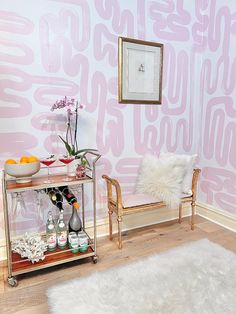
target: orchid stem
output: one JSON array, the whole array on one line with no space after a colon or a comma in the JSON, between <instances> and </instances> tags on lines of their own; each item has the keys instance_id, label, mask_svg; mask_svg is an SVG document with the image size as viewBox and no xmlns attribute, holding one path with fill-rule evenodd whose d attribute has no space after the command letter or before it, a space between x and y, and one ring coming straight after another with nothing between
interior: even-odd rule
<instances>
[{"instance_id":1,"label":"orchid stem","mask_svg":"<svg viewBox=\"0 0 236 314\"><path fill-rule=\"evenodd\" d=\"M77 137L77 131L78 115L78 101L76 102L75 117L75 123L74 138L74 144L76 151L78 150Z\"/></svg>"}]
</instances>

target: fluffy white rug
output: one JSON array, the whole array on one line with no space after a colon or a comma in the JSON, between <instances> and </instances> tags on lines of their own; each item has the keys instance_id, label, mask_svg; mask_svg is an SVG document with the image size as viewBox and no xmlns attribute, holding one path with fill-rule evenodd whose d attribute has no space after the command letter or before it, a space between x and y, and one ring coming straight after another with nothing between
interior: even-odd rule
<instances>
[{"instance_id":1,"label":"fluffy white rug","mask_svg":"<svg viewBox=\"0 0 236 314\"><path fill-rule=\"evenodd\" d=\"M87 277L79 278L50 288L47 292L51 313L59 314L63 313L70 314L142 314L147 313L170 314L236 314L236 254L216 244L204 239L155 255L127 265L114 268L101 272L96 272Z\"/></svg>"}]
</instances>

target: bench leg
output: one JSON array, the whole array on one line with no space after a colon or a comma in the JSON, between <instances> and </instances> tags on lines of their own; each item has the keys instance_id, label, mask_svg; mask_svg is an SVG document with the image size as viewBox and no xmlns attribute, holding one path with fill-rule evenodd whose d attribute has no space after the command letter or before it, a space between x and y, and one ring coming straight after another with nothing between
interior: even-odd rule
<instances>
[{"instance_id":1,"label":"bench leg","mask_svg":"<svg viewBox=\"0 0 236 314\"><path fill-rule=\"evenodd\" d=\"M121 232L122 218L121 216L118 216L117 220L118 224L118 248L121 249L122 247L122 237Z\"/></svg>"},{"instance_id":2,"label":"bench leg","mask_svg":"<svg viewBox=\"0 0 236 314\"><path fill-rule=\"evenodd\" d=\"M108 211L109 217L109 239L112 240L113 239L112 228L112 217L113 211L111 210Z\"/></svg>"},{"instance_id":3,"label":"bench leg","mask_svg":"<svg viewBox=\"0 0 236 314\"><path fill-rule=\"evenodd\" d=\"M178 221L180 225L182 221L182 203L180 203L179 206L179 218Z\"/></svg>"},{"instance_id":4,"label":"bench leg","mask_svg":"<svg viewBox=\"0 0 236 314\"><path fill-rule=\"evenodd\" d=\"M192 209L191 224L191 230L194 230L195 218L195 205L196 207L195 201L192 201L191 204Z\"/></svg>"}]
</instances>

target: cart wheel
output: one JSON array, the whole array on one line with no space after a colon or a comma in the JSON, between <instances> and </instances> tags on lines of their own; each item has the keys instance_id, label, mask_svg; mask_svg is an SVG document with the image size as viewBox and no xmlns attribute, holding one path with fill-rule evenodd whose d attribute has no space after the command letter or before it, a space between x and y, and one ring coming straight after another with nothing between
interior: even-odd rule
<instances>
[{"instance_id":1,"label":"cart wheel","mask_svg":"<svg viewBox=\"0 0 236 314\"><path fill-rule=\"evenodd\" d=\"M18 285L18 281L17 281L16 277L12 276L13 277L8 277L8 283L10 286L15 287Z\"/></svg>"},{"instance_id":2,"label":"cart wheel","mask_svg":"<svg viewBox=\"0 0 236 314\"><path fill-rule=\"evenodd\" d=\"M96 264L98 260L98 257L96 255L92 257L93 263Z\"/></svg>"}]
</instances>

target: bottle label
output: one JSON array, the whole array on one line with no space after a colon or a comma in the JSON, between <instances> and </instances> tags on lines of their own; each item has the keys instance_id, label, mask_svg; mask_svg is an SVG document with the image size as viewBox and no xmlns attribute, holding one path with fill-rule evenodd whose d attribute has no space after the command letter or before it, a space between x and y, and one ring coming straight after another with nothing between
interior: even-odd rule
<instances>
[{"instance_id":1,"label":"bottle label","mask_svg":"<svg viewBox=\"0 0 236 314\"><path fill-rule=\"evenodd\" d=\"M78 237L75 233L75 235L72 235L70 239L71 242L70 245L71 248L73 253L77 253L79 250L79 246Z\"/></svg>"},{"instance_id":2,"label":"bottle label","mask_svg":"<svg viewBox=\"0 0 236 314\"><path fill-rule=\"evenodd\" d=\"M71 241L71 247L74 248L78 248L79 247L78 238L72 238Z\"/></svg>"},{"instance_id":3,"label":"bottle label","mask_svg":"<svg viewBox=\"0 0 236 314\"><path fill-rule=\"evenodd\" d=\"M56 234L52 234L48 236L47 240L48 248L50 249L54 249L56 246Z\"/></svg>"},{"instance_id":4,"label":"bottle label","mask_svg":"<svg viewBox=\"0 0 236 314\"><path fill-rule=\"evenodd\" d=\"M51 230L55 228L54 224L52 223L51 222L48 226L48 229Z\"/></svg>"},{"instance_id":5,"label":"bottle label","mask_svg":"<svg viewBox=\"0 0 236 314\"><path fill-rule=\"evenodd\" d=\"M80 252L83 252L87 251L88 247L88 237L82 232L78 234L79 242Z\"/></svg>"},{"instance_id":6,"label":"bottle label","mask_svg":"<svg viewBox=\"0 0 236 314\"><path fill-rule=\"evenodd\" d=\"M66 193L65 196L67 200L69 203L70 204L71 204L77 201L77 200L74 195L70 193Z\"/></svg>"},{"instance_id":7,"label":"bottle label","mask_svg":"<svg viewBox=\"0 0 236 314\"><path fill-rule=\"evenodd\" d=\"M88 245L88 241L84 240L80 240L80 245L79 243L80 247L87 247Z\"/></svg>"},{"instance_id":8,"label":"bottle label","mask_svg":"<svg viewBox=\"0 0 236 314\"><path fill-rule=\"evenodd\" d=\"M62 231L58 236L57 243L58 241L58 246L63 247L67 244L67 233L66 231Z\"/></svg>"},{"instance_id":9,"label":"bottle label","mask_svg":"<svg viewBox=\"0 0 236 314\"><path fill-rule=\"evenodd\" d=\"M68 241L70 245L71 241L72 235L73 237L76 236L76 232L70 232L68 236Z\"/></svg>"},{"instance_id":10,"label":"bottle label","mask_svg":"<svg viewBox=\"0 0 236 314\"><path fill-rule=\"evenodd\" d=\"M64 222L60 222L58 225L60 229L61 227L61 229L65 227L65 223Z\"/></svg>"}]
</instances>

